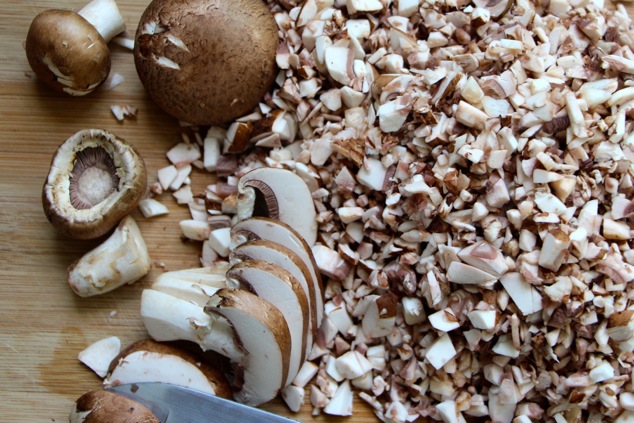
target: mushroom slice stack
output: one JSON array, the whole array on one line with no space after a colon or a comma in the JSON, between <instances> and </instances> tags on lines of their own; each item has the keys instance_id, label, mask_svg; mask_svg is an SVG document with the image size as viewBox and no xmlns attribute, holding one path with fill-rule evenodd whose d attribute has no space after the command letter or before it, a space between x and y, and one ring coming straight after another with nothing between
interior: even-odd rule
<instances>
[{"instance_id":1,"label":"mushroom slice stack","mask_svg":"<svg viewBox=\"0 0 634 423\"><path fill-rule=\"evenodd\" d=\"M310 189L301 177L289 170L278 168L258 168L248 172L241 177L238 184L238 197L237 204L238 220L243 220L253 216L263 216L278 220L287 224L298 232L310 247L316 243L317 229L316 213Z\"/></svg>"},{"instance_id":2,"label":"mushroom slice stack","mask_svg":"<svg viewBox=\"0 0 634 423\"><path fill-rule=\"evenodd\" d=\"M308 319L309 313L309 304L307 296L303 288L294 276L282 267L262 260L245 260L233 266L227 273L227 284L231 287L241 288L254 293L262 299L274 305L282 314L290 332L291 346L288 375L282 386L287 386L293 381L305 359L307 348Z\"/></svg>"},{"instance_id":3,"label":"mushroom slice stack","mask_svg":"<svg viewBox=\"0 0 634 423\"><path fill-rule=\"evenodd\" d=\"M273 242L293 252L287 256L291 257L295 254L302 260L310 276L308 280L312 282L312 289L309 285L308 290L314 292L314 298L311 293L309 297L314 307L316 318L316 325L315 329L319 327L323 318L324 308L323 286L320 274L311 249L303 237L296 231L288 225L278 220L264 217L253 217L237 222L231 229L231 247L232 251L236 251L240 245L253 240L261 240ZM238 253L234 253L234 260L238 255Z\"/></svg>"},{"instance_id":4,"label":"mushroom slice stack","mask_svg":"<svg viewBox=\"0 0 634 423\"><path fill-rule=\"evenodd\" d=\"M53 157L49 174L43 188L42 198L44 211L48 220L64 234L74 239L91 239L99 237L110 231L124 217L134 210L145 191L147 182L144 160L133 146L115 135L106 131L95 129L86 129L78 132L61 144Z\"/></svg>"},{"instance_id":5,"label":"mushroom slice stack","mask_svg":"<svg viewBox=\"0 0 634 423\"><path fill-rule=\"evenodd\" d=\"M143 340L134 343L122 351L111 363L104 385L107 388L123 384L157 382L175 384L226 398L232 398L231 387L223 372L196 354L171 344L161 343L151 340Z\"/></svg>"},{"instance_id":6,"label":"mushroom slice stack","mask_svg":"<svg viewBox=\"0 0 634 423\"><path fill-rule=\"evenodd\" d=\"M234 385L236 401L256 406L273 399L281 389L289 386L299 372L311 349L324 312L324 305L322 284L309 243L316 241L315 211L309 189L302 179L290 171L268 168L252 170L241 179L239 190L241 197L238 208L242 208L242 217L231 231L229 264L223 263L212 268L170 272L159 277L150 289L143 291L140 314L151 337L159 341L186 340L198 343L203 350L211 350L228 357L237 370ZM254 214L263 214L271 217L249 217Z\"/></svg>"},{"instance_id":7,"label":"mushroom slice stack","mask_svg":"<svg viewBox=\"0 0 634 423\"><path fill-rule=\"evenodd\" d=\"M244 404L256 406L272 400L283 386L288 377L289 365L291 353L291 338L289 329L282 313L268 302L245 290L225 288L214 294L205 308L206 313L226 319L240 343L242 354L238 356L228 356L232 361L240 364L237 375L239 390L234 393L234 398ZM218 345L212 331L209 337L203 341L202 346L218 352Z\"/></svg>"},{"instance_id":8,"label":"mushroom slice stack","mask_svg":"<svg viewBox=\"0 0 634 423\"><path fill-rule=\"evenodd\" d=\"M166 272L157 277L151 288L156 291L171 295L177 298L191 302L200 306L204 306L212 295L220 289L226 287L225 279L225 274L229 264L225 262L218 262L215 266Z\"/></svg>"},{"instance_id":9,"label":"mushroom slice stack","mask_svg":"<svg viewBox=\"0 0 634 423\"><path fill-rule=\"evenodd\" d=\"M274 265L279 266L289 273L301 289L298 295L306 299L308 307L305 319L307 325L307 329L303 335L306 339L305 345L306 354L310 353L315 332L319 326L317 318L316 293L310 277L309 270L303 261L291 250L279 244L266 240L254 240L241 245L235 248L231 253L229 258L233 266L230 270L236 267L241 261L257 260ZM277 306L278 304L277 300L274 296L270 301Z\"/></svg>"},{"instance_id":10,"label":"mushroom slice stack","mask_svg":"<svg viewBox=\"0 0 634 423\"><path fill-rule=\"evenodd\" d=\"M157 341L163 341L186 340L198 343L206 334L212 324L211 317L204 313L203 308L214 293L225 286L225 274L228 267L225 262L219 262L216 266L194 269L188 269L163 273L157 278L150 289L145 289L142 294L141 305L141 316L150 336ZM232 345L231 334L227 334L226 339L228 344Z\"/></svg>"},{"instance_id":11,"label":"mushroom slice stack","mask_svg":"<svg viewBox=\"0 0 634 423\"><path fill-rule=\"evenodd\" d=\"M288 376L291 353L291 335L285 318L278 308L256 295L245 290L229 288L223 288L216 291L203 306L200 300L190 301L153 289L144 290L141 301L141 315L149 336L158 341L169 341L184 340L197 343L202 349L216 352L228 358L235 367L236 375L233 385L236 390L235 397L238 401L255 406L270 401L285 384Z\"/></svg>"}]
</instances>

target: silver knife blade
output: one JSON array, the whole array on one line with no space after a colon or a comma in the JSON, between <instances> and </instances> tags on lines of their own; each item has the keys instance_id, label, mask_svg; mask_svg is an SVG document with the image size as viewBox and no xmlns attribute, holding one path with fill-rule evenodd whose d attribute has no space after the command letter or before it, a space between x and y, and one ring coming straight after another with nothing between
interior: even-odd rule
<instances>
[{"instance_id":1,"label":"silver knife blade","mask_svg":"<svg viewBox=\"0 0 634 423\"><path fill-rule=\"evenodd\" d=\"M138 402L151 409L163 423L200 423L207 422L240 423L246 422L253 423L298 423L298 422L269 412L188 388L166 383L140 383L136 384L126 384L108 388L109 390L125 396Z\"/></svg>"}]
</instances>

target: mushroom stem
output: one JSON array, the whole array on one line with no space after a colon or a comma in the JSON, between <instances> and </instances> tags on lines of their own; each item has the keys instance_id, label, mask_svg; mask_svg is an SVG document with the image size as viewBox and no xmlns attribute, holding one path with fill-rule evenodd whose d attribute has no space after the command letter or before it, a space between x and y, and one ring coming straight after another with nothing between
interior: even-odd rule
<instances>
[{"instance_id":1,"label":"mushroom stem","mask_svg":"<svg viewBox=\"0 0 634 423\"><path fill-rule=\"evenodd\" d=\"M114 0L93 0L77 12L81 16L94 26L95 28L107 43L117 35L125 30L125 21L119 10L118 6Z\"/></svg>"},{"instance_id":2,"label":"mushroom stem","mask_svg":"<svg viewBox=\"0 0 634 423\"><path fill-rule=\"evenodd\" d=\"M74 292L80 296L87 297L102 294L113 290L125 284L131 284L147 274L151 268L151 263L146 246L138 226L131 216L126 216L108 239L103 243L72 264L68 272L68 281Z\"/></svg>"}]
</instances>

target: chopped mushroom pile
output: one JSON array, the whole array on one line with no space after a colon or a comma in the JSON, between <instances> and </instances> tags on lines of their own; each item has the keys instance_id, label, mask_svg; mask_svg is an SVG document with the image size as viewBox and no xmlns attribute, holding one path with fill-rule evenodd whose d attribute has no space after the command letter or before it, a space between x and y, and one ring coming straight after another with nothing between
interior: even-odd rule
<instances>
[{"instance_id":1,"label":"chopped mushroom pile","mask_svg":"<svg viewBox=\"0 0 634 423\"><path fill-rule=\"evenodd\" d=\"M312 252L326 280L325 315L313 349L292 386L309 388L315 414L351 415L353 391L369 404L382 421L403 422L425 417L449 423L482 416L497 422L629 420L634 418L631 372L634 359L634 277L632 239L634 152L634 31L624 6L608 7L600 0L554 0L543 3L524 0L493 1L373 0L287 0L269 4L278 25L281 40L276 59L280 70L275 85L255 112L232 123L227 130L212 126L206 136L188 136L167 155L174 165L161 170L153 192L171 191L205 230L188 232L203 242L202 265L208 265L227 254L211 234L235 221L239 176L259 166L291 168L311 189L317 211L318 237ZM219 180L199 196L187 183L193 165L217 174Z\"/></svg>"}]
</instances>

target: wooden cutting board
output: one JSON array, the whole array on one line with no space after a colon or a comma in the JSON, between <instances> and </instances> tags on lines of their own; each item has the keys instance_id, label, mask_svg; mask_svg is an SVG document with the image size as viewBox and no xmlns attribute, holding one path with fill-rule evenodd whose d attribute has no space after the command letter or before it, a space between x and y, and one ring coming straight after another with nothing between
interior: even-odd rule
<instances>
[{"instance_id":1,"label":"wooden cutting board","mask_svg":"<svg viewBox=\"0 0 634 423\"><path fill-rule=\"evenodd\" d=\"M89 128L107 129L135 144L146 160L150 179L154 178L156 170L168 164L164 153L179 140L180 132L177 122L165 114L149 101L136 75L131 52L117 46L113 47L113 70L124 77L123 83L110 91L101 90L83 98L72 98L55 94L33 79L23 49L23 43L31 20L39 12L52 8L78 9L85 3L80 0L1 0L0 5L0 184L0 396L0 422L62 422L68 420L68 413L75 399L84 392L100 387L100 379L77 360L77 353L93 342L113 334L120 337L124 345L147 336L138 315L140 294L163 271L198 266L199 245L181 242L178 221L189 217L187 209L176 205L169 193L160 198L172 210L168 216L147 221L135 213L154 262L150 275L135 284L96 298L82 299L72 293L66 282L66 267L97 244L93 241L81 242L71 241L57 234L44 217L40 200L41 190L52 155L59 144L78 130ZM309 404L293 416L279 400L265 407L302 421L340 421L357 422L376 421L375 417L363 403L356 399L354 416L348 419L326 417L312 418ZM119 0L119 4L130 31L134 31L147 2L142 0ZM109 110L115 104L135 106L139 110L137 118L118 123ZM212 176L201 172L194 177L194 191L212 181Z\"/></svg>"}]
</instances>

